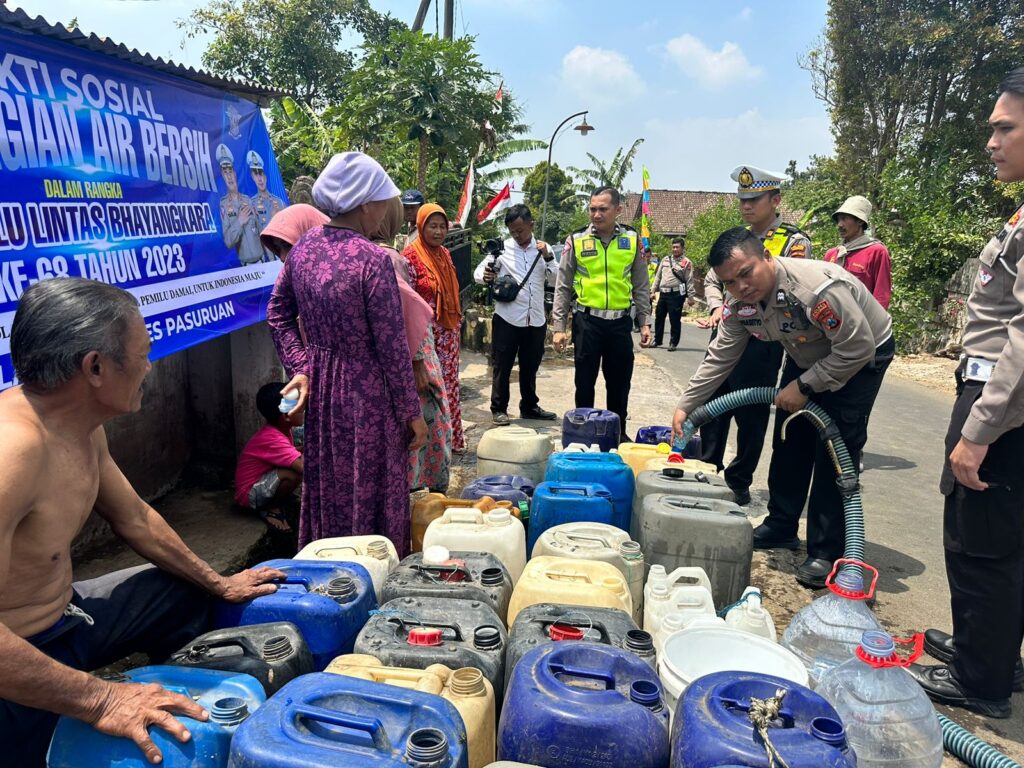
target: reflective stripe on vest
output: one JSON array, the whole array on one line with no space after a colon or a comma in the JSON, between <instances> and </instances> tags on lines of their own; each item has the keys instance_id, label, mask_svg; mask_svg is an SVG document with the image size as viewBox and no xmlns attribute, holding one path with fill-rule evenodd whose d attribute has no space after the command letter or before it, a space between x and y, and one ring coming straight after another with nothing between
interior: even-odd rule
<instances>
[{"instance_id":1,"label":"reflective stripe on vest","mask_svg":"<svg viewBox=\"0 0 1024 768\"><path fill-rule=\"evenodd\" d=\"M778 257L782 255L791 237L799 231L785 223L782 223L767 237L763 240L763 245L774 257Z\"/></svg>"},{"instance_id":2,"label":"reflective stripe on vest","mask_svg":"<svg viewBox=\"0 0 1024 768\"><path fill-rule=\"evenodd\" d=\"M632 290L631 269L636 256L638 237L635 232L623 230L614 236L606 248L597 235L589 233L574 233L571 238L577 265L574 283L578 304L595 309L608 310L626 310L631 306Z\"/></svg>"}]
</instances>

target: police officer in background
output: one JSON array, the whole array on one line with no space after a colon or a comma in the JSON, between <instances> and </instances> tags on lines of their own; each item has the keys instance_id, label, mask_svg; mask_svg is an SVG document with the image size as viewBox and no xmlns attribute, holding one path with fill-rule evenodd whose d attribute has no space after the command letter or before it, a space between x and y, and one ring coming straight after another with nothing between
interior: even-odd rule
<instances>
[{"instance_id":1,"label":"police officer in background","mask_svg":"<svg viewBox=\"0 0 1024 768\"><path fill-rule=\"evenodd\" d=\"M774 257L811 258L811 243L805 234L793 225L783 222L777 211L781 201L780 184L789 179L784 174L769 172L753 166L739 166L732 171L731 178L738 183L737 194L740 212L750 231L762 241L766 250ZM745 505L750 503L749 488L759 461L770 415L769 405L745 407L724 415L701 428L702 460L722 468L731 419L735 419L737 427L737 453L724 472L725 480L734 493L738 504ZM738 389L759 386L776 386L782 359L782 348L778 343L754 339L748 344L735 370L716 393L716 398ZM709 269L705 279L705 296L710 313L710 318L698 321L698 326L713 329L718 326L726 303L722 282L715 269Z\"/></svg>"},{"instance_id":2,"label":"police officer in background","mask_svg":"<svg viewBox=\"0 0 1024 768\"><path fill-rule=\"evenodd\" d=\"M557 352L565 349L570 310L572 317L575 369L575 407L594 407L597 372L603 371L607 394L607 409L619 415L623 440L630 440L626 435L627 409L634 359L630 312L632 302L641 328L641 345L650 344L650 285L646 262L638 233L630 227L615 223L621 209L621 196L616 188L604 186L593 190L589 205L590 225L574 232L566 239L557 275L552 319L554 328L553 343Z\"/></svg>"},{"instance_id":3,"label":"police officer in background","mask_svg":"<svg viewBox=\"0 0 1024 768\"><path fill-rule=\"evenodd\" d=\"M673 421L674 433L679 434L689 411L708 400L741 362L746 348L751 342L780 341L788 356L777 398L776 433L768 480L770 497L768 518L755 531L763 546L796 549L798 522L807 503L807 558L797 571L796 581L811 588L822 588L835 560L842 556L845 542L844 512L832 459L811 422L801 417L788 425L785 443L778 438L783 422L811 399L832 415L852 458L855 473L867 438L867 420L894 351L890 317L861 282L839 266L816 261L773 256L753 232L737 227L722 234L713 245L708 260L728 292L716 336L679 402Z\"/></svg>"},{"instance_id":4,"label":"police officer in background","mask_svg":"<svg viewBox=\"0 0 1024 768\"><path fill-rule=\"evenodd\" d=\"M264 257L264 250L259 238L260 230L256 228L255 211L249 198L239 192L236 173L233 164L233 155L227 145L219 144L215 154L228 193L221 198L219 206L222 226L222 235L225 246L236 250L241 264L245 265L260 262Z\"/></svg>"},{"instance_id":5,"label":"police officer in background","mask_svg":"<svg viewBox=\"0 0 1024 768\"><path fill-rule=\"evenodd\" d=\"M947 457L939 487L945 498L943 525L946 569L951 598L953 636L932 628L925 633L925 648L931 656L948 663L938 666L911 665L910 671L933 700L997 718L1011 717L1010 691L1024 691L1024 671L1019 654L1024 633L1024 417L1024 205L1015 212L981 252L979 269L967 306L967 321L963 335L963 357L956 373L957 392L945 444ZM993 132L987 146L1001 182L1024 181L1024 66L1013 70L998 87L999 96L989 120Z\"/></svg>"},{"instance_id":6,"label":"police officer in background","mask_svg":"<svg viewBox=\"0 0 1024 768\"><path fill-rule=\"evenodd\" d=\"M258 192L250 198L255 213L257 232L262 232L274 215L285 207L284 202L278 197L268 191L263 159L260 154L251 149L247 154L246 158L251 177ZM268 249L264 248L264 260L270 262L277 261L277 256Z\"/></svg>"},{"instance_id":7,"label":"police officer in background","mask_svg":"<svg viewBox=\"0 0 1024 768\"><path fill-rule=\"evenodd\" d=\"M668 352L675 351L680 341L682 313L693 271L692 264L685 255L685 240L678 237L672 240L671 254L663 258L658 265L652 283L652 295L657 297L657 307L655 317L655 331L653 348L660 347L662 343L666 317L668 317L671 330Z\"/></svg>"},{"instance_id":8,"label":"police officer in background","mask_svg":"<svg viewBox=\"0 0 1024 768\"><path fill-rule=\"evenodd\" d=\"M406 226L406 233L398 237L395 246L400 252L418 238L418 232L416 222L418 211L425 203L425 197L421 191L414 189L407 189L402 194L400 198L403 208L404 222Z\"/></svg>"}]
</instances>

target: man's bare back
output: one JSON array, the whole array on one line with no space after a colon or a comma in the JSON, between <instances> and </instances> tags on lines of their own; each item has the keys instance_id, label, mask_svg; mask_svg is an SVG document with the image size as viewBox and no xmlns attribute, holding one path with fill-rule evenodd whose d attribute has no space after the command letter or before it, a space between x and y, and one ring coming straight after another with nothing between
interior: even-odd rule
<instances>
[{"instance_id":1,"label":"man's bare back","mask_svg":"<svg viewBox=\"0 0 1024 768\"><path fill-rule=\"evenodd\" d=\"M55 432L43 419L20 386L0 393L0 430L15 461L4 467L3 474L25 483L23 497L30 500L28 508L16 509L0 506L0 514L16 519L10 543L6 577L0 597L0 621L19 636L28 637L53 625L61 616L71 597L72 571L70 548L73 539L82 528L94 505L99 487L99 453L107 448L101 426L88 435L74 436ZM36 457L35 467L25 464Z\"/></svg>"}]
</instances>

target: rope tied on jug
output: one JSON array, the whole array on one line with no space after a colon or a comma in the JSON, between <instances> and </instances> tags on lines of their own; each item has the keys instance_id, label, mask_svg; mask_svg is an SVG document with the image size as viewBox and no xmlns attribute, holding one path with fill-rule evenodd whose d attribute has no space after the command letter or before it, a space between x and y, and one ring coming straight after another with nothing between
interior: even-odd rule
<instances>
[{"instance_id":1,"label":"rope tied on jug","mask_svg":"<svg viewBox=\"0 0 1024 768\"><path fill-rule=\"evenodd\" d=\"M765 699L751 697L748 718L761 737L765 748L769 763L769 768L788 768L788 766L771 741L768 730L770 726L778 717L787 690L777 688L775 696Z\"/></svg>"}]
</instances>

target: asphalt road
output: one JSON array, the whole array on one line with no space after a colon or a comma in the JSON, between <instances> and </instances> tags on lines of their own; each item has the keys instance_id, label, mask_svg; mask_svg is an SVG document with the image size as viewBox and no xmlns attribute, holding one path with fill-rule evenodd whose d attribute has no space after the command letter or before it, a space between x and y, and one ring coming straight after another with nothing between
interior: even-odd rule
<instances>
[{"instance_id":1,"label":"asphalt road","mask_svg":"<svg viewBox=\"0 0 1024 768\"><path fill-rule=\"evenodd\" d=\"M880 571L875 610L888 629L904 637L929 627L950 628L949 595L945 577L942 544L942 500L937 488L943 455L943 443L952 400L951 396L888 373L871 416L862 479L867 536L866 559ZM1019 761L1024 762L1024 694L1013 697L1014 715L1009 721L988 720L960 711L942 710ZM704 355L709 332L685 323L679 349L671 353L664 348L643 351L682 389ZM756 505L762 508L767 501L767 474L771 447L770 430L752 488Z\"/></svg>"}]
</instances>

